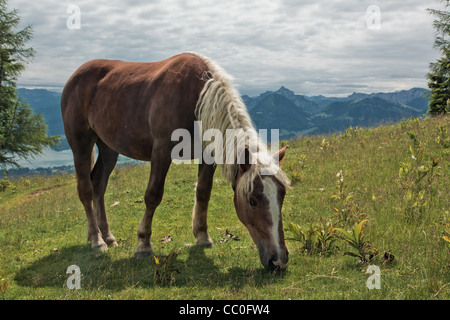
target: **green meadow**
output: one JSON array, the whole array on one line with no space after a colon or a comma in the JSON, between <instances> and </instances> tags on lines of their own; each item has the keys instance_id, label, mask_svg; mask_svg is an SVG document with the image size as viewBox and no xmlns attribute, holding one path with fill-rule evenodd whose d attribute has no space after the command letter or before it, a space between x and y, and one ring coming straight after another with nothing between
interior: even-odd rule
<instances>
[{"instance_id":1,"label":"green meadow","mask_svg":"<svg viewBox=\"0 0 450 320\"><path fill-rule=\"evenodd\" d=\"M196 165L172 165L166 181L164 197L154 216L152 242L156 258L139 260L133 259L137 243L137 229L145 209L143 200L150 170L150 163L117 167L111 175L105 199L111 231L120 245L103 253L92 252L87 241L87 219L77 195L75 174L26 177L0 180L0 299L243 299L416 299L450 299L450 117L434 117L421 120L413 119L374 128L349 128L342 134L308 137L281 142L290 146L281 166L293 183L284 200L282 215L290 255L287 270L283 272L269 272L262 268L257 250L248 232L238 219L234 210L232 188L224 179L219 168L215 175L208 217L209 232L215 246L209 249L195 247L191 227L191 216L197 172ZM80 289L69 289L67 282L70 276L66 271L70 265L79 266L81 273ZM380 272L372 273L373 267Z\"/></svg>"}]
</instances>

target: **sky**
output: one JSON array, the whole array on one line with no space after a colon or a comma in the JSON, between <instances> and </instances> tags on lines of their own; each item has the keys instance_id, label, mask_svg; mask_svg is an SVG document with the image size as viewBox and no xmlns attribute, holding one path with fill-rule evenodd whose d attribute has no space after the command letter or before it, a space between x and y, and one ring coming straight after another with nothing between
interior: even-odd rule
<instances>
[{"instance_id":1,"label":"sky","mask_svg":"<svg viewBox=\"0 0 450 320\"><path fill-rule=\"evenodd\" d=\"M434 34L432 23L434 18L426 12L426 8L444 9L438 0L382 0L378 1L358 0L239 0L188 0L166 0L162 1L140 0L119 1L115 0L71 0L8 0L9 8L17 8L22 19L22 27L29 24L33 25L34 37L29 43L38 53L18 80L18 87L42 87L62 89L66 81L79 66L88 60L99 58L146 62L159 61L185 51L199 52L213 59L232 76L240 93L255 96L268 90L273 91L284 86L298 94L308 95L345 96L354 92L389 92L427 86L426 74L430 63L436 60L441 54L433 48Z\"/></svg>"}]
</instances>

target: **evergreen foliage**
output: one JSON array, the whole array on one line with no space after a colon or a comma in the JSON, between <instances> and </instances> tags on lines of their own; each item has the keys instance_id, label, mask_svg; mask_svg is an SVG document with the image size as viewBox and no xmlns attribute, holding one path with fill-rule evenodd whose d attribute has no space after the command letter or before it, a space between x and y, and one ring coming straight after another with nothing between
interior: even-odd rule
<instances>
[{"instance_id":1,"label":"evergreen foliage","mask_svg":"<svg viewBox=\"0 0 450 320\"><path fill-rule=\"evenodd\" d=\"M17 97L16 86L16 81L18 77L25 69L28 62L32 59L35 54L35 50L31 47L27 47L26 44L32 37L32 27L29 25L19 31L15 31L20 23L20 19L17 10L8 11L6 0L0 0L0 166L5 167L8 165L18 166L16 161L18 157L26 159L42 152L45 147L55 145L58 141L58 137L47 137L47 126L43 118L40 114L34 114L30 106L21 99Z\"/></svg>"}]
</instances>

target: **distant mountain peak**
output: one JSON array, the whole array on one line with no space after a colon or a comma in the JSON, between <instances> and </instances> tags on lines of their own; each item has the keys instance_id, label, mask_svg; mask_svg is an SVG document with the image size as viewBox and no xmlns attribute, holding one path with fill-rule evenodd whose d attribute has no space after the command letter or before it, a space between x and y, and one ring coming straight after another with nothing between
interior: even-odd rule
<instances>
[{"instance_id":1,"label":"distant mountain peak","mask_svg":"<svg viewBox=\"0 0 450 320\"><path fill-rule=\"evenodd\" d=\"M276 91L282 92L284 91L291 92L293 91L287 88L283 85L284 86L279 87L281 88Z\"/></svg>"},{"instance_id":2,"label":"distant mountain peak","mask_svg":"<svg viewBox=\"0 0 450 320\"><path fill-rule=\"evenodd\" d=\"M275 93L288 97L296 96L295 95L295 93L291 90L285 87L286 86L281 86L279 90L275 91Z\"/></svg>"}]
</instances>

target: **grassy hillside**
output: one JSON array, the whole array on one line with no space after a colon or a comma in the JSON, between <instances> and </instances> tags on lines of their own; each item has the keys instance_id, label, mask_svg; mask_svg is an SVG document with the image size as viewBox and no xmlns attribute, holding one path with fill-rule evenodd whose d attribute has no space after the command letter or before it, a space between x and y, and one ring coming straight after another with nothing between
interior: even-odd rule
<instances>
[{"instance_id":1,"label":"grassy hillside","mask_svg":"<svg viewBox=\"0 0 450 320\"><path fill-rule=\"evenodd\" d=\"M264 271L259 261L258 253L245 227L238 221L232 201L233 195L231 188L217 170L210 205L208 224L215 247L211 249L196 249L191 231L191 216L196 178L196 165L172 165L169 172L163 201L155 214L152 241L159 262L156 266L152 260L134 260L133 254L137 244L136 232L144 211L143 198L150 168L149 164L116 168L112 175L106 194L106 203L111 229L120 246L100 255L91 252L86 242L87 224L84 212L76 194L76 183L73 175L39 176L12 181L2 180L0 197L0 299L450 299L450 242L450 212L449 182L450 174L450 119L446 117L404 121L399 124L370 129L349 128L344 135L305 137L291 141L283 168L292 180L292 188L288 191L283 208L283 219L287 240L290 256L287 271L280 274ZM71 265L78 265L81 271L81 290L68 290L66 269ZM369 263L380 268L380 289L369 290L366 284L371 274L366 274ZM356 224L362 224L363 230L351 245L351 237L346 238L344 229L357 232ZM226 236L227 230L240 240ZM169 235L173 241L162 241ZM178 253L177 261L170 260Z\"/></svg>"}]
</instances>

